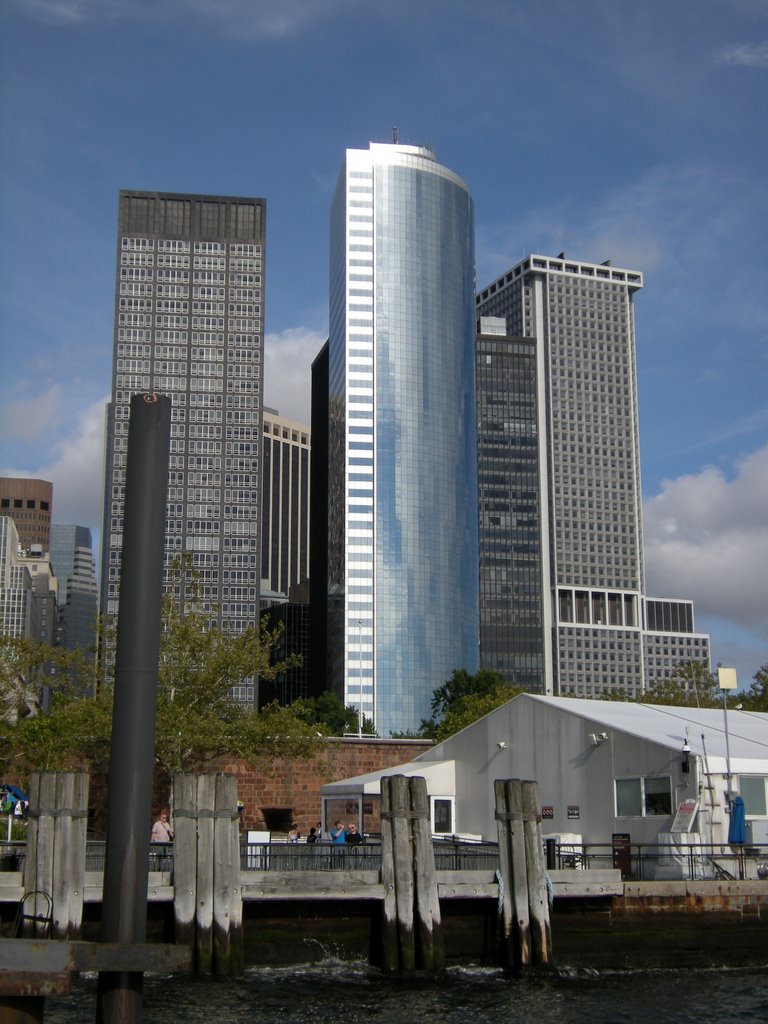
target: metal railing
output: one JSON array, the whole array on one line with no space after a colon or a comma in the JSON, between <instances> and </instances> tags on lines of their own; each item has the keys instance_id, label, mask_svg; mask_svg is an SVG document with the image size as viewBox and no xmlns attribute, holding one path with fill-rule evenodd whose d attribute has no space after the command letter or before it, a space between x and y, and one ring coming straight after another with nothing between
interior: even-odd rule
<instances>
[{"instance_id":1,"label":"metal railing","mask_svg":"<svg viewBox=\"0 0 768 1024\"><path fill-rule=\"evenodd\" d=\"M674 846L652 843L629 844L628 871L623 869L623 877L628 880L710 880L714 879L733 880L768 877L768 847L749 846L740 848L723 844L690 843ZM613 844L576 844L572 843L554 844L550 842L546 847L548 870L592 870L628 866L615 859Z\"/></svg>"},{"instance_id":2,"label":"metal railing","mask_svg":"<svg viewBox=\"0 0 768 1024\"><path fill-rule=\"evenodd\" d=\"M357 845L342 845L323 841L313 844L279 842L250 844L241 842L241 870L296 871L308 870L315 871L338 870L379 871L381 867L381 841L370 841Z\"/></svg>"},{"instance_id":3,"label":"metal railing","mask_svg":"<svg viewBox=\"0 0 768 1024\"><path fill-rule=\"evenodd\" d=\"M623 877L628 880L687 880L768 878L768 846L737 848L726 845L682 844L674 848L666 845L647 843L630 845L623 867ZM240 869L280 872L350 870L377 871L381 869L382 850L380 837L375 836L356 846L336 845L323 840L317 844L277 842L249 844L243 838L240 845ZM433 839L436 871L486 870L492 873L499 867L498 845L492 842L463 840L454 836ZM614 857L614 849L610 843L558 844L551 841L545 845L547 870L583 870L612 868L622 866ZM0 841L0 872L23 872L27 845L20 841ZM174 844L148 844L149 870L173 872ZM86 871L104 871L105 840L88 839L86 846Z\"/></svg>"}]
</instances>

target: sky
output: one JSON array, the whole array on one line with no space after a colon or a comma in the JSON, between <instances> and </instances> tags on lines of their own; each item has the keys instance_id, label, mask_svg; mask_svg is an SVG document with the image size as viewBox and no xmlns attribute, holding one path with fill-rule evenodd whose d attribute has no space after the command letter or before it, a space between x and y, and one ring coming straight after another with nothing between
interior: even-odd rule
<instances>
[{"instance_id":1,"label":"sky","mask_svg":"<svg viewBox=\"0 0 768 1024\"><path fill-rule=\"evenodd\" d=\"M54 481L54 521L100 527L104 406L110 389L118 191L122 188L267 197L265 403L289 417L309 421L309 367L327 335L328 209L345 150L391 139L395 125L402 143L426 144L467 182L475 203L477 284L482 288L530 253L556 254L643 271L645 288L635 297L646 564L649 594L694 598L697 629L712 633L713 662L736 667L742 687L768 659L768 291L766 279L768 216L768 0L546 0L95 0L0 0L0 475L35 476Z\"/></svg>"}]
</instances>

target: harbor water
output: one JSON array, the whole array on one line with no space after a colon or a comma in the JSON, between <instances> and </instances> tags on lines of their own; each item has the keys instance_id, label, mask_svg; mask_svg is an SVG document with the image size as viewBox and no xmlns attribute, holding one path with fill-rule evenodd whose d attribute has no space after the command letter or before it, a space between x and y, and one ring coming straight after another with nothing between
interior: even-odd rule
<instances>
[{"instance_id":1,"label":"harbor water","mask_svg":"<svg viewBox=\"0 0 768 1024\"><path fill-rule=\"evenodd\" d=\"M579 971L562 968L545 977L513 978L496 969L473 967L452 968L438 978L391 978L361 962L329 960L302 967L265 967L250 969L238 979L148 978L145 983L144 1024L274 1024L289 1021L385 1022L389 1024L540 1024L645 1024L764 1024L768 1019L768 968L626 972ZM45 1020L50 1024L91 1024L95 1019L96 977L81 978L70 996L47 1000Z\"/></svg>"}]
</instances>

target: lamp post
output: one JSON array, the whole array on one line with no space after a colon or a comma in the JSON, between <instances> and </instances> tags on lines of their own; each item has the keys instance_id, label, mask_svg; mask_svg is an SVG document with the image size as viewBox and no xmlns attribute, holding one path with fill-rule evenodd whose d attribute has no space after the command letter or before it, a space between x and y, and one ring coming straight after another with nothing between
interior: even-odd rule
<instances>
[{"instance_id":1,"label":"lamp post","mask_svg":"<svg viewBox=\"0 0 768 1024\"><path fill-rule=\"evenodd\" d=\"M363 728L363 663L362 640L362 620L358 618L358 646L359 668L359 705L358 728L358 736L361 737Z\"/></svg>"},{"instance_id":2,"label":"lamp post","mask_svg":"<svg viewBox=\"0 0 768 1024\"><path fill-rule=\"evenodd\" d=\"M726 749L727 782L726 801L730 812L732 798L731 771L727 709L727 692L737 688L737 674L735 668L718 667L718 684L723 696L724 729L725 735Z\"/></svg>"}]
</instances>

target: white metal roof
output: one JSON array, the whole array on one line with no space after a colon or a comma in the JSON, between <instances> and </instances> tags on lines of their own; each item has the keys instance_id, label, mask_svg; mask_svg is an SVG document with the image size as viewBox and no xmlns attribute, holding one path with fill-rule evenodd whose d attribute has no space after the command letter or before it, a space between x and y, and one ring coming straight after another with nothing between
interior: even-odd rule
<instances>
[{"instance_id":1,"label":"white metal roof","mask_svg":"<svg viewBox=\"0 0 768 1024\"><path fill-rule=\"evenodd\" d=\"M423 776L427 781L430 794L444 796L456 796L455 775L455 762L451 760L445 761L415 761L327 784L321 787L321 795L325 797L339 797L358 794L369 795L380 795L380 779L386 775Z\"/></svg>"},{"instance_id":2,"label":"white metal roof","mask_svg":"<svg viewBox=\"0 0 768 1024\"><path fill-rule=\"evenodd\" d=\"M686 739L692 753L721 761L727 757L724 711L720 709L667 706L523 694L512 700L530 699L578 716L605 728L617 729L630 735L664 745L679 751ZM732 770L760 770L759 762L763 763L762 771L768 771L768 714L727 709L728 746L730 751Z\"/></svg>"}]
</instances>

